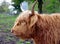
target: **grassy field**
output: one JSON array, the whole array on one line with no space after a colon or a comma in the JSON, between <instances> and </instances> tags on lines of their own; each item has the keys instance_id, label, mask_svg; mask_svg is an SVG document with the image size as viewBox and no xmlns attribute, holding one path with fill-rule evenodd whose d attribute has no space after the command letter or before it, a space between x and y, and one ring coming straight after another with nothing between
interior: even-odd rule
<instances>
[{"instance_id":1,"label":"grassy field","mask_svg":"<svg viewBox=\"0 0 60 44\"><path fill-rule=\"evenodd\" d=\"M18 15L11 15L13 16L9 15L0 14L0 40L1 40L0 44L23 44L23 43L27 44L31 44L30 41L27 42L17 38L16 37L12 35L10 31L13 25L15 20Z\"/></svg>"},{"instance_id":2,"label":"grassy field","mask_svg":"<svg viewBox=\"0 0 60 44\"><path fill-rule=\"evenodd\" d=\"M13 25L15 20L17 16L18 15L13 16L9 15L6 15L0 14L0 31L1 29L5 32L9 32L6 30L10 30Z\"/></svg>"}]
</instances>

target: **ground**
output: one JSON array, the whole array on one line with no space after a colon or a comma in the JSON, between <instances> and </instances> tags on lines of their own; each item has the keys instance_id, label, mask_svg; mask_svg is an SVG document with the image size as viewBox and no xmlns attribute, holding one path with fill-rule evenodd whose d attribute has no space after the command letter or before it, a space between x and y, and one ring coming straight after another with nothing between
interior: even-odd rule
<instances>
[{"instance_id":1,"label":"ground","mask_svg":"<svg viewBox=\"0 0 60 44\"><path fill-rule=\"evenodd\" d=\"M15 36L12 35L10 31L13 25L15 20L18 15L10 15L0 14L0 44L32 44L32 41L31 40L27 41L24 41L20 39L15 37Z\"/></svg>"}]
</instances>

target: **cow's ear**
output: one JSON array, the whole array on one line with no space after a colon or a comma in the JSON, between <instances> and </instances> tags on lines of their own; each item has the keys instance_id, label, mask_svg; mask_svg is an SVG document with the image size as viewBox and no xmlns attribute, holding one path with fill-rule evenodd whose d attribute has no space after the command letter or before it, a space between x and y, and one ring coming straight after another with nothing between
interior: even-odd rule
<instances>
[{"instance_id":1,"label":"cow's ear","mask_svg":"<svg viewBox=\"0 0 60 44\"><path fill-rule=\"evenodd\" d=\"M37 15L34 15L30 17L30 23L29 27L30 29L33 25L34 27L34 25L37 21L38 19Z\"/></svg>"}]
</instances>

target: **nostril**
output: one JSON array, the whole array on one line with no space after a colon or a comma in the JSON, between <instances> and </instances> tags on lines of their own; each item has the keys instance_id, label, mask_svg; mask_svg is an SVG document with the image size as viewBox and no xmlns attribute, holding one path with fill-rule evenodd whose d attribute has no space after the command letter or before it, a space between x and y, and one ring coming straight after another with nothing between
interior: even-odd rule
<instances>
[{"instance_id":1,"label":"nostril","mask_svg":"<svg viewBox=\"0 0 60 44\"><path fill-rule=\"evenodd\" d=\"M13 31L15 30L11 30L11 33L15 32Z\"/></svg>"}]
</instances>

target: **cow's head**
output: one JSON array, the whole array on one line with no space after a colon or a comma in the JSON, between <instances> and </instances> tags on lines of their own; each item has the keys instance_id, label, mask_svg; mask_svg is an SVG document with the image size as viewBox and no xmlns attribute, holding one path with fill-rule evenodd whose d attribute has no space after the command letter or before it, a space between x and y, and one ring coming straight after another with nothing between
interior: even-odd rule
<instances>
[{"instance_id":1,"label":"cow's head","mask_svg":"<svg viewBox=\"0 0 60 44\"><path fill-rule=\"evenodd\" d=\"M27 10L27 11L22 12L17 18L14 25L11 30L11 31L15 36L20 37L23 39L26 39L31 38L31 37L33 34L35 30L35 28L34 27L38 19L37 15L36 14L38 13L34 12L34 7L36 2L33 4L32 11Z\"/></svg>"}]
</instances>

